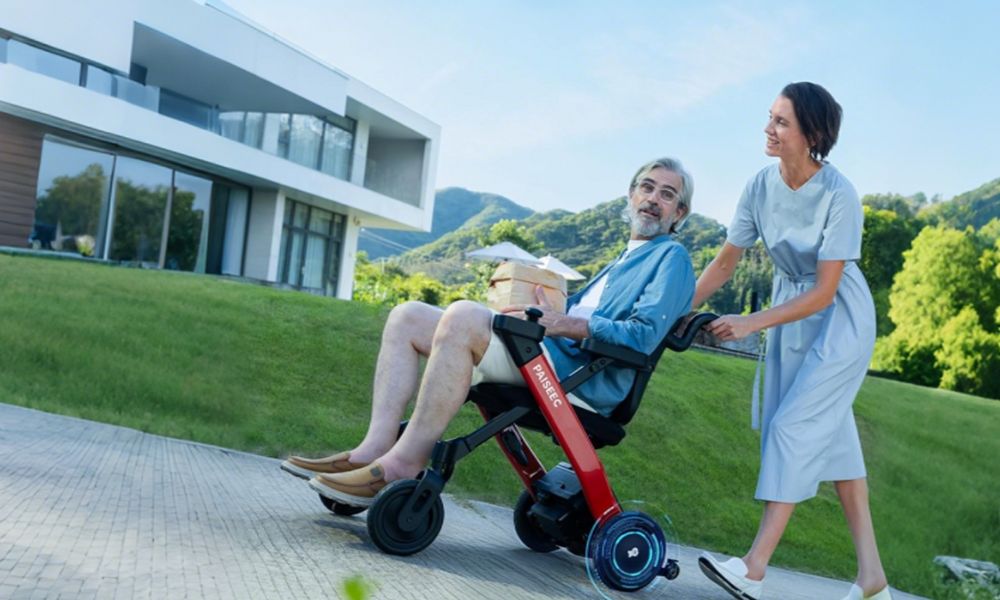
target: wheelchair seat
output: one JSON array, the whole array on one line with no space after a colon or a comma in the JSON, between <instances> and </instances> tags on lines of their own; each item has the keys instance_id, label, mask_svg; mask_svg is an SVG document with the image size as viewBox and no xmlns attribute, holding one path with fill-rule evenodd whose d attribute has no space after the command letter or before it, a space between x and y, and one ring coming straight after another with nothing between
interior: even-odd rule
<instances>
[{"instance_id":1,"label":"wheelchair seat","mask_svg":"<svg viewBox=\"0 0 1000 600\"><path fill-rule=\"evenodd\" d=\"M482 383L470 389L469 399L485 410L491 417L502 413L514 406L522 406L534 409L516 422L517 425L549 435L552 433L546 420L538 408L535 400L527 388L515 385L503 384ZM625 436L626 432L622 425L595 412L573 405L574 409L595 448L617 445Z\"/></svg>"},{"instance_id":2,"label":"wheelchair seat","mask_svg":"<svg viewBox=\"0 0 1000 600\"><path fill-rule=\"evenodd\" d=\"M570 393L593 375L609 365L635 369L636 376L628 395L608 417L574 405L574 410L595 449L618 444L627 435L624 426L629 423L637 411L647 384L656 365L665 349L681 352L689 348L697 332L704 325L718 317L712 313L701 313L688 320L686 316L678 320L654 351L647 355L628 348L608 344L589 338L581 341L580 347L591 355L591 360L560 382L565 392ZM491 417L499 415L516 406L531 408L531 411L516 421L517 425L546 434L555 440L548 423L538 407L536 401L527 388L508 384L483 383L471 388L468 398L479 406Z\"/></svg>"}]
</instances>

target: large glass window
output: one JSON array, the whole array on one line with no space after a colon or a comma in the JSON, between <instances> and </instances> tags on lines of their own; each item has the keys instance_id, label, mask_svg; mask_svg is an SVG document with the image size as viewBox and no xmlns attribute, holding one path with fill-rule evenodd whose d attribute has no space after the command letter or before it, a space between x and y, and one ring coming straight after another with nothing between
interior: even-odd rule
<instances>
[{"instance_id":1,"label":"large glass window","mask_svg":"<svg viewBox=\"0 0 1000 600\"><path fill-rule=\"evenodd\" d=\"M112 155L57 142L47 139L43 143L37 188L37 200L34 229L30 240L35 248L77 252L85 256L100 255L103 232L114 159Z\"/></svg>"},{"instance_id":2,"label":"large glass window","mask_svg":"<svg viewBox=\"0 0 1000 600\"><path fill-rule=\"evenodd\" d=\"M241 275L245 232L249 207L249 189L217 183L213 187L206 268L206 272L216 274Z\"/></svg>"},{"instance_id":3,"label":"large glass window","mask_svg":"<svg viewBox=\"0 0 1000 600\"><path fill-rule=\"evenodd\" d=\"M86 71L86 80L85 87L92 90L108 96L113 95L113 90L114 80L112 74L104 70L87 64Z\"/></svg>"},{"instance_id":4,"label":"large glass window","mask_svg":"<svg viewBox=\"0 0 1000 600\"><path fill-rule=\"evenodd\" d=\"M181 172L175 172L170 214L167 248L164 263L166 269L200 272L205 272L206 256L208 236L208 218L211 199L212 181Z\"/></svg>"},{"instance_id":5,"label":"large glass window","mask_svg":"<svg viewBox=\"0 0 1000 600\"><path fill-rule=\"evenodd\" d=\"M249 189L240 187L232 187L230 191L227 209L221 267L221 274L238 276L242 274L242 263L244 250L246 227L249 208Z\"/></svg>"},{"instance_id":6,"label":"large glass window","mask_svg":"<svg viewBox=\"0 0 1000 600\"><path fill-rule=\"evenodd\" d=\"M214 108L206 104L164 89L160 91L159 112L164 115L190 124L203 129L212 130Z\"/></svg>"},{"instance_id":7,"label":"large glass window","mask_svg":"<svg viewBox=\"0 0 1000 600\"><path fill-rule=\"evenodd\" d=\"M277 155L284 158L288 158L289 152L291 125L291 114L282 114L278 116Z\"/></svg>"},{"instance_id":8,"label":"large glass window","mask_svg":"<svg viewBox=\"0 0 1000 600\"><path fill-rule=\"evenodd\" d=\"M49 52L23 43L16 40L9 40L7 51L7 62L17 65L26 69L76 85L80 84L81 63L72 59Z\"/></svg>"},{"instance_id":9,"label":"large glass window","mask_svg":"<svg viewBox=\"0 0 1000 600\"><path fill-rule=\"evenodd\" d=\"M111 238L108 255L108 259L138 263L153 268L160 266L160 253L164 236L164 221L168 195L171 187L172 173L168 168L129 157L118 156L115 173Z\"/></svg>"},{"instance_id":10,"label":"large glass window","mask_svg":"<svg viewBox=\"0 0 1000 600\"><path fill-rule=\"evenodd\" d=\"M0 60L104 94L193 125L280 157L345 180L350 178L356 122L350 118L332 114L321 117L303 114L232 111L220 112L216 107L159 87L145 84L147 69L137 62L130 65L130 77L87 62L67 57L18 40L0 38Z\"/></svg>"},{"instance_id":11,"label":"large glass window","mask_svg":"<svg viewBox=\"0 0 1000 600\"><path fill-rule=\"evenodd\" d=\"M255 148L261 148L263 139L264 131L265 117L264 113L256 112L246 112L243 143Z\"/></svg>"},{"instance_id":12,"label":"large glass window","mask_svg":"<svg viewBox=\"0 0 1000 600\"><path fill-rule=\"evenodd\" d=\"M115 97L122 99L132 104L154 111L158 111L160 99L160 89L154 86L148 86L131 80L126 77L119 75L113 75L115 81L114 92Z\"/></svg>"},{"instance_id":13,"label":"large glass window","mask_svg":"<svg viewBox=\"0 0 1000 600\"><path fill-rule=\"evenodd\" d=\"M353 154L353 133L328 123L325 126L322 155L321 170L326 173L345 180L349 180L351 163Z\"/></svg>"},{"instance_id":14,"label":"large glass window","mask_svg":"<svg viewBox=\"0 0 1000 600\"><path fill-rule=\"evenodd\" d=\"M244 120L246 112L224 112L219 114L219 118L220 134L225 137L235 141L242 142L244 133Z\"/></svg>"},{"instance_id":15,"label":"large glass window","mask_svg":"<svg viewBox=\"0 0 1000 600\"><path fill-rule=\"evenodd\" d=\"M323 133L323 121L313 116L305 115L293 115L290 136L290 144L288 158L294 162L315 169L318 165L319 154Z\"/></svg>"},{"instance_id":16,"label":"large glass window","mask_svg":"<svg viewBox=\"0 0 1000 600\"><path fill-rule=\"evenodd\" d=\"M294 287L328 295L335 295L345 216L301 203L288 200L286 204L285 217L279 262L279 281Z\"/></svg>"}]
</instances>

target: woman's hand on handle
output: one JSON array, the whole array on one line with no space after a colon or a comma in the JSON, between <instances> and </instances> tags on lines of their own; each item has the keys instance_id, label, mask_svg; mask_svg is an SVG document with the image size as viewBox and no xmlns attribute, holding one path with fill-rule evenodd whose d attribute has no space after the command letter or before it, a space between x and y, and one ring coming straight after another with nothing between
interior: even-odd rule
<instances>
[{"instance_id":1,"label":"woman's hand on handle","mask_svg":"<svg viewBox=\"0 0 1000 600\"><path fill-rule=\"evenodd\" d=\"M744 338L760 330L753 315L735 315L731 314L722 316L708 324L704 326L704 329L721 341L731 341Z\"/></svg>"}]
</instances>

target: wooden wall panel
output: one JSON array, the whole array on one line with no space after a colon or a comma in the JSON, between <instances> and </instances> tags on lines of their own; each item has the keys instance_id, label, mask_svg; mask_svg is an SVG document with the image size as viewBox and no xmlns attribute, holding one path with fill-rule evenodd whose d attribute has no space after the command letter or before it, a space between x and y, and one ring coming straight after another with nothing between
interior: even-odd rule
<instances>
[{"instance_id":1,"label":"wooden wall panel","mask_svg":"<svg viewBox=\"0 0 1000 600\"><path fill-rule=\"evenodd\" d=\"M0 245L22 247L26 247L33 226L36 201L36 190L44 129L38 125L0 112Z\"/></svg>"}]
</instances>

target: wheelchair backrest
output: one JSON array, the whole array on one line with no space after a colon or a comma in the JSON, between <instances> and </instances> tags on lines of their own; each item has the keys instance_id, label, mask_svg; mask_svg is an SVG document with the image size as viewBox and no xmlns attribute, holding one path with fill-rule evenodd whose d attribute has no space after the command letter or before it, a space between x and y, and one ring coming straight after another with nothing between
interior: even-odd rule
<instances>
[{"instance_id":1,"label":"wheelchair backrest","mask_svg":"<svg viewBox=\"0 0 1000 600\"><path fill-rule=\"evenodd\" d=\"M631 421L637 411L649 380L665 349L669 348L674 351L681 352L688 349L698 331L706 324L719 317L713 313L708 312L697 314L688 321L686 315L677 320L657 347L649 356L648 368L637 370L635 379L629 394L624 401L620 403L610 415L610 419L622 425L626 424Z\"/></svg>"}]
</instances>

